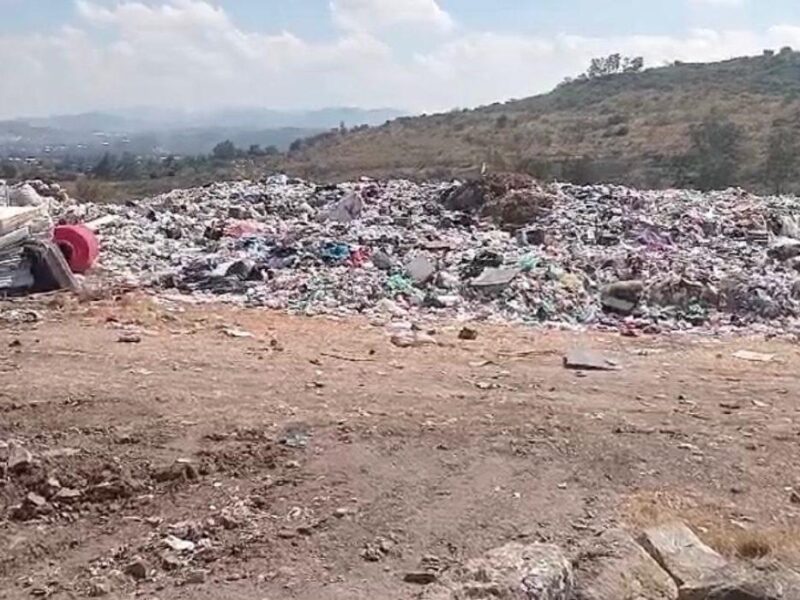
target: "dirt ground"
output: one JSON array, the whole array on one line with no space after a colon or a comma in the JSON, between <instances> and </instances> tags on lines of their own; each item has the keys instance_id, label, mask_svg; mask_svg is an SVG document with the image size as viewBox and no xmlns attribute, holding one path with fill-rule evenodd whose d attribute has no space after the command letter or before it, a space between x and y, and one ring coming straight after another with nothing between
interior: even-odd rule
<instances>
[{"instance_id":1,"label":"dirt ground","mask_svg":"<svg viewBox=\"0 0 800 600\"><path fill-rule=\"evenodd\" d=\"M692 335L625 338L617 334L570 333L475 324L477 340L460 341L458 323L436 326L437 347L401 348L391 345L383 327L361 320L292 317L264 311L160 305L144 298L39 308L39 319L27 323L17 304L0 307L0 454L24 447L32 460L0 480L0 598L81 598L93 595L170 599L394 599L419 597L422 587L402 581L407 571L442 570L512 540L553 541L569 551L611 526L640 527L677 516L695 527L705 540L726 554L770 555L800 567L800 498L791 493L800 486L800 352L795 344L759 337L722 340ZM562 353L577 346L599 350L619 363L617 371L583 372L564 369ZM731 356L742 349L775 354L771 363L748 362ZM122 342L133 327L141 341Z\"/></svg>"}]
</instances>

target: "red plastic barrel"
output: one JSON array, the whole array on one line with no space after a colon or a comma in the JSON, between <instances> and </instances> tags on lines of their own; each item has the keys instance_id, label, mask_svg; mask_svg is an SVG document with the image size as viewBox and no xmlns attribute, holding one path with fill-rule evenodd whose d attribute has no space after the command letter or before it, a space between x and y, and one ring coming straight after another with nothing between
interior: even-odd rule
<instances>
[{"instance_id":1,"label":"red plastic barrel","mask_svg":"<svg viewBox=\"0 0 800 600\"><path fill-rule=\"evenodd\" d=\"M54 231L54 240L61 250L69 266L74 273L83 274L91 268L99 255L99 244L97 238L93 232L83 225L62 225L56 227Z\"/></svg>"}]
</instances>

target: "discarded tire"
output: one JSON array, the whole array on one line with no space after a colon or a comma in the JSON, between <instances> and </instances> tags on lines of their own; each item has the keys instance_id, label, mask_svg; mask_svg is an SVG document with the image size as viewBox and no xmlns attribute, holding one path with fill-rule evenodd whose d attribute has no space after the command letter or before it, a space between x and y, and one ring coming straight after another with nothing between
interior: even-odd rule
<instances>
[{"instance_id":1,"label":"discarded tire","mask_svg":"<svg viewBox=\"0 0 800 600\"><path fill-rule=\"evenodd\" d=\"M61 250L72 272L82 274L89 270L97 259L99 252L99 243L94 233L83 225L65 225L54 228L54 240Z\"/></svg>"}]
</instances>

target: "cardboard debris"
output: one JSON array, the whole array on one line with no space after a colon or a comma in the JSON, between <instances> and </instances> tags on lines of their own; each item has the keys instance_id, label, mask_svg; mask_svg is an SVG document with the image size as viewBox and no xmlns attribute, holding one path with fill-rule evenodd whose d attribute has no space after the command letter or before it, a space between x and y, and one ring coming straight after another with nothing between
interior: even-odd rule
<instances>
[{"instance_id":1,"label":"cardboard debris","mask_svg":"<svg viewBox=\"0 0 800 600\"><path fill-rule=\"evenodd\" d=\"M613 361L596 352L585 349L572 349L564 357L564 365L566 369L583 370L608 371L613 371L619 369L618 365Z\"/></svg>"},{"instance_id":2,"label":"cardboard debris","mask_svg":"<svg viewBox=\"0 0 800 600\"><path fill-rule=\"evenodd\" d=\"M752 362L759 362L766 363L771 362L775 359L775 355L745 350L741 350L734 353L732 357L742 360Z\"/></svg>"}]
</instances>

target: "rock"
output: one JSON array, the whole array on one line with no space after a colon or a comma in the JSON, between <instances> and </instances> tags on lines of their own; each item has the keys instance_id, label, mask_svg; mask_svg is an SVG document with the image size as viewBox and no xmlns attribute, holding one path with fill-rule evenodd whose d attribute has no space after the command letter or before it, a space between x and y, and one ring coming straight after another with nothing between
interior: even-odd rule
<instances>
[{"instance_id":1,"label":"rock","mask_svg":"<svg viewBox=\"0 0 800 600\"><path fill-rule=\"evenodd\" d=\"M571 565L558 546L543 544L535 544L527 545L512 543L491 551L479 559L470 560L456 575L451 586L453 598L523 600L571 600L574 585Z\"/></svg>"},{"instance_id":2,"label":"rock","mask_svg":"<svg viewBox=\"0 0 800 600\"><path fill-rule=\"evenodd\" d=\"M10 442L8 448L8 457L6 463L8 472L16 474L28 470L31 466L33 462L32 454L27 450L15 442Z\"/></svg>"},{"instance_id":3,"label":"rock","mask_svg":"<svg viewBox=\"0 0 800 600\"><path fill-rule=\"evenodd\" d=\"M197 585L205 583L208 573L205 569L194 569L189 571L184 582L189 585Z\"/></svg>"},{"instance_id":4,"label":"rock","mask_svg":"<svg viewBox=\"0 0 800 600\"><path fill-rule=\"evenodd\" d=\"M638 304L644 291L644 283L639 280L630 280L628 281L622 281L610 284L604 287L601 292L601 303L608 311L624 315L631 314Z\"/></svg>"},{"instance_id":5,"label":"rock","mask_svg":"<svg viewBox=\"0 0 800 600\"><path fill-rule=\"evenodd\" d=\"M790 502L793 504L800 505L800 493L796 490L792 490L790 494Z\"/></svg>"},{"instance_id":6,"label":"rock","mask_svg":"<svg viewBox=\"0 0 800 600\"><path fill-rule=\"evenodd\" d=\"M135 487L130 483L121 479L115 480L101 483L90 487L85 491L85 495L88 500L95 502L107 502L131 497Z\"/></svg>"},{"instance_id":7,"label":"rock","mask_svg":"<svg viewBox=\"0 0 800 600\"><path fill-rule=\"evenodd\" d=\"M44 507L47 503L46 499L38 494L31 492L27 494L25 501L30 505L38 509Z\"/></svg>"},{"instance_id":8,"label":"rock","mask_svg":"<svg viewBox=\"0 0 800 600\"><path fill-rule=\"evenodd\" d=\"M473 341L478 338L478 331L468 327L463 327L459 333L459 340Z\"/></svg>"},{"instance_id":9,"label":"rock","mask_svg":"<svg viewBox=\"0 0 800 600\"><path fill-rule=\"evenodd\" d=\"M800 574L779 565L768 565L761 568L755 565L743 564L731 564L721 568L701 579L685 583L680 590L679 600L793 600L800 597Z\"/></svg>"},{"instance_id":10,"label":"rock","mask_svg":"<svg viewBox=\"0 0 800 600\"><path fill-rule=\"evenodd\" d=\"M604 309L610 312L622 315L629 315L636 309L636 303L612 296L603 296L601 299L601 303Z\"/></svg>"},{"instance_id":11,"label":"rock","mask_svg":"<svg viewBox=\"0 0 800 600\"><path fill-rule=\"evenodd\" d=\"M403 578L404 582L419 585L429 585L434 583L437 581L437 577L435 573L423 571L419 571L415 572L409 572L405 574Z\"/></svg>"},{"instance_id":12,"label":"rock","mask_svg":"<svg viewBox=\"0 0 800 600\"><path fill-rule=\"evenodd\" d=\"M680 587L689 582L702 580L714 572L727 566L728 561L701 541L684 523L675 522L651 528L643 532L640 542L646 551L667 571Z\"/></svg>"},{"instance_id":13,"label":"rock","mask_svg":"<svg viewBox=\"0 0 800 600\"><path fill-rule=\"evenodd\" d=\"M771 257L777 260L784 261L800 256L800 240L783 237L777 239L769 249L767 254Z\"/></svg>"},{"instance_id":14,"label":"rock","mask_svg":"<svg viewBox=\"0 0 800 600\"><path fill-rule=\"evenodd\" d=\"M614 362L597 353L586 349L577 348L569 350L563 360L564 367L568 369L604 371L612 371L618 369Z\"/></svg>"},{"instance_id":15,"label":"rock","mask_svg":"<svg viewBox=\"0 0 800 600\"><path fill-rule=\"evenodd\" d=\"M133 344L139 343L143 340L138 334L132 333L123 333L118 336L117 341L118 343L122 343Z\"/></svg>"},{"instance_id":16,"label":"rock","mask_svg":"<svg viewBox=\"0 0 800 600\"><path fill-rule=\"evenodd\" d=\"M57 479L53 477L49 477L45 483L43 487L43 492L47 498L51 498L58 493L61 488L61 484Z\"/></svg>"},{"instance_id":17,"label":"rock","mask_svg":"<svg viewBox=\"0 0 800 600\"><path fill-rule=\"evenodd\" d=\"M411 260L406 267L406 272L409 278L415 283L419 285L426 284L433 278L436 273L436 268L433 262L425 256L417 256Z\"/></svg>"},{"instance_id":18,"label":"rock","mask_svg":"<svg viewBox=\"0 0 800 600\"><path fill-rule=\"evenodd\" d=\"M125 574L138 581L141 581L147 578L148 570L147 564L142 559L136 559L127 565L124 570Z\"/></svg>"},{"instance_id":19,"label":"rock","mask_svg":"<svg viewBox=\"0 0 800 600\"><path fill-rule=\"evenodd\" d=\"M55 501L60 502L67 503L78 500L82 495L81 491L69 488L62 488L55 494L54 499Z\"/></svg>"},{"instance_id":20,"label":"rock","mask_svg":"<svg viewBox=\"0 0 800 600\"><path fill-rule=\"evenodd\" d=\"M415 331L410 331L394 334L391 338L391 343L396 346L401 348L418 347L429 345L438 345L436 339L429 335Z\"/></svg>"},{"instance_id":21,"label":"rock","mask_svg":"<svg viewBox=\"0 0 800 600\"><path fill-rule=\"evenodd\" d=\"M192 464L181 462L175 462L175 463L161 467L155 470L152 475L153 479L158 482L165 482L181 480L190 481L194 481L198 479L199 475L196 468Z\"/></svg>"},{"instance_id":22,"label":"rock","mask_svg":"<svg viewBox=\"0 0 800 600\"><path fill-rule=\"evenodd\" d=\"M612 530L603 534L599 539L588 544L582 549L577 559L573 562L575 570L576 584L575 600L678 600L678 588L668 573L631 537L623 531Z\"/></svg>"},{"instance_id":23,"label":"rock","mask_svg":"<svg viewBox=\"0 0 800 600\"><path fill-rule=\"evenodd\" d=\"M471 287L484 292L497 292L509 286L511 283L520 273L520 269L486 268L479 276L470 282Z\"/></svg>"},{"instance_id":24,"label":"rock","mask_svg":"<svg viewBox=\"0 0 800 600\"><path fill-rule=\"evenodd\" d=\"M161 567L167 571L172 571L176 570L180 568L184 565L184 562L171 552L166 551L162 553L161 552L160 557Z\"/></svg>"},{"instance_id":25,"label":"rock","mask_svg":"<svg viewBox=\"0 0 800 600\"><path fill-rule=\"evenodd\" d=\"M190 552L194 551L196 546L195 543L189 540L184 540L176 537L172 535L168 535L164 540L164 544L173 550L177 552Z\"/></svg>"},{"instance_id":26,"label":"rock","mask_svg":"<svg viewBox=\"0 0 800 600\"><path fill-rule=\"evenodd\" d=\"M87 593L89 597L101 597L109 595L112 589L109 581L103 578L94 578L89 583L88 589Z\"/></svg>"},{"instance_id":27,"label":"rock","mask_svg":"<svg viewBox=\"0 0 800 600\"><path fill-rule=\"evenodd\" d=\"M380 270L385 271L389 271L393 269L395 265L395 261L385 252L379 250L372 254L371 260L374 266Z\"/></svg>"},{"instance_id":28,"label":"rock","mask_svg":"<svg viewBox=\"0 0 800 600\"><path fill-rule=\"evenodd\" d=\"M602 296L609 296L629 301L629 302L638 303L644 291L644 282L640 280L629 280L625 281L620 281L606 285L602 291Z\"/></svg>"}]
</instances>

